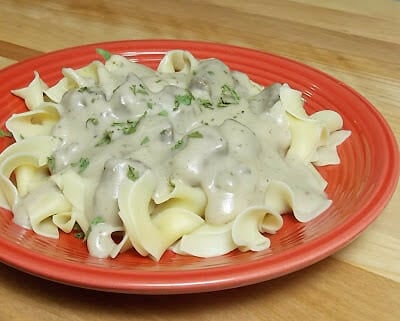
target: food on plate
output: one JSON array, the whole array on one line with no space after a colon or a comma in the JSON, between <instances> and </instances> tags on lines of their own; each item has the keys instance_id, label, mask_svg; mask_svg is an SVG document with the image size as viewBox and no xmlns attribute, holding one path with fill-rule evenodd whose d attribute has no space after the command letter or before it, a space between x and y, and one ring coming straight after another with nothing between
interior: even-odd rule
<instances>
[{"instance_id":1,"label":"food on plate","mask_svg":"<svg viewBox=\"0 0 400 321\"><path fill-rule=\"evenodd\" d=\"M332 205L324 191L327 184L315 167L340 163L336 149L351 133L343 128L342 116L331 110L322 110L310 115L306 113L301 93L286 84L275 83L265 87L253 82L246 74L232 70L219 59L196 59L189 51L175 50L167 52L155 70L103 50L98 50L106 62L94 61L81 69L63 68L63 78L51 88L36 73L33 81L25 88L14 90L14 94L24 99L29 111L13 115L7 120L6 127L16 140L0 154L0 206L13 212L15 223L46 237L59 238L59 230L84 238L91 256L116 258L119 253L133 249L138 253L158 261L168 249L183 255L206 257L223 255L235 249L243 251L260 251L270 247L269 235L282 229L284 214L293 215L300 222L310 221Z\"/></svg>"}]
</instances>

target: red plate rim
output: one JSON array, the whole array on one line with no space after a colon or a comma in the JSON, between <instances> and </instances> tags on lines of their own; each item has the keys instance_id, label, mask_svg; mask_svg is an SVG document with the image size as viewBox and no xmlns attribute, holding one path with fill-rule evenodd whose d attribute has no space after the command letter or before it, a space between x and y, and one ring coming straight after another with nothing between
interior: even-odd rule
<instances>
[{"instance_id":1,"label":"red plate rim","mask_svg":"<svg viewBox=\"0 0 400 321\"><path fill-rule=\"evenodd\" d=\"M245 56L249 59L261 58L311 75L319 80L339 87L345 93L358 101L372 115L386 139L387 155L393 165L382 176L382 182L377 183L373 198L366 204L361 205L358 213L324 235L279 254L249 262L245 262L229 266L211 267L207 269L195 270L158 271L154 272L131 270L114 270L70 262L63 261L31 251L7 240L0 236L0 261L31 274L54 281L71 285L106 291L131 293L154 294L190 293L218 290L247 285L275 278L308 266L332 254L352 241L370 224L374 221L389 201L396 187L399 174L399 154L396 140L389 126L377 109L358 93L347 85L323 72L296 61L273 54L231 45L185 40L129 40L90 44L51 52L7 67L0 71L0 80L4 80L12 74L41 66L48 62L58 59L65 59L76 54L94 52L96 48L101 48L130 57L140 54L151 54L179 48L209 54L229 52L230 55ZM0 91L3 95L11 89L6 85ZM26 79L31 79L33 74L29 73Z\"/></svg>"}]
</instances>

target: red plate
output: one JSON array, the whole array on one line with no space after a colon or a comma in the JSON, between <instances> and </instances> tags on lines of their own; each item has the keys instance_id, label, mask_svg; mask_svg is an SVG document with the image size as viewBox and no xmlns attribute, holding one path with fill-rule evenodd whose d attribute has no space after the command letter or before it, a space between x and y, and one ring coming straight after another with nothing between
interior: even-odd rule
<instances>
[{"instance_id":1,"label":"red plate","mask_svg":"<svg viewBox=\"0 0 400 321\"><path fill-rule=\"evenodd\" d=\"M14 224L11 212L0 209L0 260L6 264L35 275L58 282L81 287L117 292L156 294L183 293L210 291L242 286L275 278L308 266L330 255L346 245L359 235L381 212L393 193L399 176L399 152L394 136L385 120L373 106L356 92L341 82L319 71L294 61L267 53L226 45L188 41L146 40L142 41L124 41L96 44L58 51L19 63L4 69L0 73L0 116L2 128L5 121L12 113L24 111L24 102L11 94L10 90L26 86L33 79L33 71L37 70L47 83L54 84L61 76L61 67L80 67L99 57L94 50L99 47L153 67L157 65L166 51L173 49L188 49L198 58L214 57L220 59L232 68L247 73L255 81L265 85L274 82L287 82L292 87L302 91L306 100L306 109L310 112L328 108L338 111L344 119L344 128L352 131L351 137L339 147L341 165L319 168L328 182L327 192L334 204L317 219L305 224L297 222L290 216L285 216L284 228L271 238L272 246L267 251L242 253L237 251L221 257L205 259L181 256L168 253L158 263L138 256L134 252L124 253L114 260L89 257L85 245L71 235L62 234L59 240L43 238ZM0 142L1 150L12 141L3 138Z\"/></svg>"}]
</instances>

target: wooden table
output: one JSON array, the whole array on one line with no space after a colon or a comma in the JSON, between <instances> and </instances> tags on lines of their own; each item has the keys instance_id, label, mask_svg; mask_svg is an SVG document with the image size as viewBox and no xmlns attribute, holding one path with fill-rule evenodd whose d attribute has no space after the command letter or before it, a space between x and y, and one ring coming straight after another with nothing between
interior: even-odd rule
<instances>
[{"instance_id":1,"label":"wooden table","mask_svg":"<svg viewBox=\"0 0 400 321\"><path fill-rule=\"evenodd\" d=\"M188 1L119 1L48 1L2 0L0 4L0 67L46 52L87 43L127 39L170 38L214 41L259 49L295 59L322 70L347 83L361 93L380 110L391 126L398 140L400 133L400 1L382 0L349 1L309 0L244 1L228 0ZM169 296L146 296L103 293L60 285L19 272L5 265L0 264L0 320L226 320L400 320L400 220L398 216L400 197L397 191L382 214L356 241L332 257L303 270L278 279L247 287L205 294Z\"/></svg>"}]
</instances>

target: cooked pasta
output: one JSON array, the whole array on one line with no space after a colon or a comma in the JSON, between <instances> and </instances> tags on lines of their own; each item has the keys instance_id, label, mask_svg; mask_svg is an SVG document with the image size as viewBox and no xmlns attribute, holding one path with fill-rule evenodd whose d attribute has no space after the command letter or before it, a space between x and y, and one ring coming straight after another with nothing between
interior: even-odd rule
<instances>
[{"instance_id":1,"label":"cooked pasta","mask_svg":"<svg viewBox=\"0 0 400 321\"><path fill-rule=\"evenodd\" d=\"M340 163L336 149L351 133L344 130L341 115L325 109L311 115L306 113L300 92L280 83L264 87L253 82L246 74L232 70L220 60L212 58L199 60L186 50L167 51L156 71L118 55L105 55L105 63L94 61L81 69L63 68L63 78L50 88L35 71L34 80L26 87L12 92L23 99L29 111L13 115L5 124L16 141L0 154L0 205L14 213L14 222L43 236L57 238L60 232L70 233L78 226L92 256L103 258L115 258L121 252L130 250L158 261L168 249L178 254L205 257L224 255L235 249L243 251L262 251L271 246L268 235L279 232L283 225L283 214L292 215L301 222L312 220L328 208L331 202L324 191L327 183L314 166ZM114 233L120 234L120 242L115 241Z\"/></svg>"}]
</instances>

